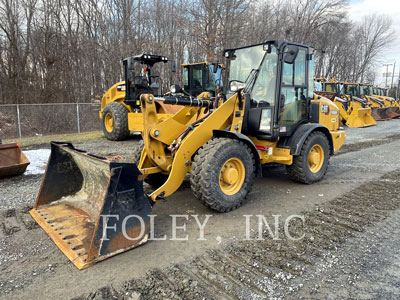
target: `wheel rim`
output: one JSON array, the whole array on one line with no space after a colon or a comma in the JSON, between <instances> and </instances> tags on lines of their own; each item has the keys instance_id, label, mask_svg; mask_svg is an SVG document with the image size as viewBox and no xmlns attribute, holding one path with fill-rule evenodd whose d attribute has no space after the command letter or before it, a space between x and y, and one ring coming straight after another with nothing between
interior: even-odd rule
<instances>
[{"instance_id":1,"label":"wheel rim","mask_svg":"<svg viewBox=\"0 0 400 300\"><path fill-rule=\"evenodd\" d=\"M316 144L318 145L314 145L310 150L308 157L308 165L311 172L316 173L321 170L324 160L324 151L322 147L323 146Z\"/></svg>"},{"instance_id":2,"label":"wheel rim","mask_svg":"<svg viewBox=\"0 0 400 300\"><path fill-rule=\"evenodd\" d=\"M111 113L107 113L104 118L104 122L105 128L108 132L112 132L114 127L113 124L113 119Z\"/></svg>"},{"instance_id":3,"label":"wheel rim","mask_svg":"<svg viewBox=\"0 0 400 300\"><path fill-rule=\"evenodd\" d=\"M245 168L241 160L237 158L230 158L225 162L221 168L219 175L219 182L220 188L224 194L228 195L232 195L238 192L241 188L244 182L245 178Z\"/></svg>"}]
</instances>

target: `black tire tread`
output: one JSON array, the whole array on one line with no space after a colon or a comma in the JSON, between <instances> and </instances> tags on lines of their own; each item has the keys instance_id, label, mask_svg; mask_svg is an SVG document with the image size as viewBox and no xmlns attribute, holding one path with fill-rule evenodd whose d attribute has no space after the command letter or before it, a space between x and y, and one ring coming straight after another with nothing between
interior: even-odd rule
<instances>
[{"instance_id":1,"label":"black tire tread","mask_svg":"<svg viewBox=\"0 0 400 300\"><path fill-rule=\"evenodd\" d=\"M246 144L240 141L227 138L213 138L200 148L194 158L192 165L192 169L190 173L190 183L192 191L196 198L198 198L203 205L219 212L227 212L236 209L242 205L245 200L246 200L251 189L254 181L256 167L255 160L251 151ZM229 147L233 142L247 148L248 153L251 155L253 167L253 171L250 175L250 179L245 187L245 196L235 206L227 207L223 206L211 196L216 193L212 189L209 179L212 172L220 172L214 168L210 160L223 148Z\"/></svg>"},{"instance_id":2,"label":"black tire tread","mask_svg":"<svg viewBox=\"0 0 400 300\"><path fill-rule=\"evenodd\" d=\"M128 111L126 107L122 103L116 102L111 102L104 107L103 114L103 120L102 124L105 137L109 140L114 141L120 141L125 139L129 136L130 132L128 128ZM113 117L114 127L112 132L108 132L105 128L104 121L106 113L111 113L112 117Z\"/></svg>"},{"instance_id":3,"label":"black tire tread","mask_svg":"<svg viewBox=\"0 0 400 300\"><path fill-rule=\"evenodd\" d=\"M311 181L307 176L305 168L305 161L308 157L306 152L309 144L312 139L316 136L320 136L325 139L329 147L329 143L324 133L317 131L311 133L303 144L300 155L294 157L292 165L286 166L287 173L290 178L294 181L307 184L311 184L318 181L322 179L327 171L329 164L329 158L326 167L323 171L323 173L320 179L316 181Z\"/></svg>"}]
</instances>

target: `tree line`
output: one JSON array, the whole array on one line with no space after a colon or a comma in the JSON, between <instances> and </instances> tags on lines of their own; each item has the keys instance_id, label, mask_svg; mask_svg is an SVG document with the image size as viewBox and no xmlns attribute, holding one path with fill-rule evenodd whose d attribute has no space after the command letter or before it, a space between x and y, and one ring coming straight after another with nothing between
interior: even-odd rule
<instances>
[{"instance_id":1,"label":"tree line","mask_svg":"<svg viewBox=\"0 0 400 300\"><path fill-rule=\"evenodd\" d=\"M352 20L348 14L349 7L346 0L274 0L264 1L234 0L0 0L0 104L13 103L87 102L100 98L109 87L123 78L121 60L126 57L142 53L150 53L167 56L171 60L175 60L178 66L186 62L223 60L222 53L223 49L242 46L277 39L294 41L311 45L316 49L315 76L334 77L339 80L356 81L373 81L377 63L393 39L392 20L382 15L368 15L359 20ZM166 86L170 81L181 82L181 71L171 77L170 66L166 64L157 69Z\"/></svg>"}]
</instances>

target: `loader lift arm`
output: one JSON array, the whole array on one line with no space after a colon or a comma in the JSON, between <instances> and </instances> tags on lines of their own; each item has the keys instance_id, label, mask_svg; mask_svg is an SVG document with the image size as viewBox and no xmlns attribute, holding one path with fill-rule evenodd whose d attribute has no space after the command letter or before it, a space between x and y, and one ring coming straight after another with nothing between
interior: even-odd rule
<instances>
[{"instance_id":1,"label":"loader lift arm","mask_svg":"<svg viewBox=\"0 0 400 300\"><path fill-rule=\"evenodd\" d=\"M237 94L229 99L211 113L207 112L212 106L214 102L206 100L192 100L186 98L176 99L176 104L184 105L191 101L190 106L186 106L171 118L158 123L154 100L170 102L174 101L174 98L159 98L155 99L153 95L142 95L141 99L145 122L143 137L145 147L138 167L145 176L154 170L154 164L162 172L169 173L167 181L149 196L154 202L170 195L176 191L182 183L186 174L191 171L191 163L192 157L198 149L213 137L213 130L224 130L228 127L230 131L236 132L240 132L244 111L244 107L240 98ZM187 128L187 124L194 122L200 118L204 118L198 126L187 135L186 139L190 139L190 143L182 143L178 149L172 154L165 152L165 146L171 144L174 138Z\"/></svg>"}]
</instances>

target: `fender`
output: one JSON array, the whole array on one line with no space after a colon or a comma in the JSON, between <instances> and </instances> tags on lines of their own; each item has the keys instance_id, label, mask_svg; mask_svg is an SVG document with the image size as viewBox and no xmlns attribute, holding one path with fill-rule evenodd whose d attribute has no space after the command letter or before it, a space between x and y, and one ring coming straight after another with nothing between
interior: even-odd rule
<instances>
[{"instance_id":1,"label":"fender","mask_svg":"<svg viewBox=\"0 0 400 300\"><path fill-rule=\"evenodd\" d=\"M213 130L213 136L216 137L224 137L239 140L245 143L251 150L255 158L256 168L256 174L258 177L261 173L261 164L259 154L257 149L253 142L250 139L250 138L243 134L230 131L220 130Z\"/></svg>"},{"instance_id":2,"label":"fender","mask_svg":"<svg viewBox=\"0 0 400 300\"><path fill-rule=\"evenodd\" d=\"M310 124L303 124L299 126L293 134L289 137L284 139L280 139L278 143L278 147L290 148L291 151L291 155L295 156L300 154L302 146L307 138L311 133L315 131L319 131L325 134L329 142L330 150L330 155L334 155L334 151L332 138L328 128L321 124L312 123Z\"/></svg>"}]
</instances>

